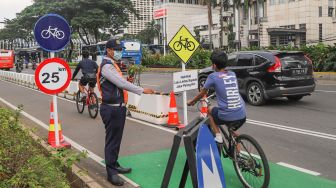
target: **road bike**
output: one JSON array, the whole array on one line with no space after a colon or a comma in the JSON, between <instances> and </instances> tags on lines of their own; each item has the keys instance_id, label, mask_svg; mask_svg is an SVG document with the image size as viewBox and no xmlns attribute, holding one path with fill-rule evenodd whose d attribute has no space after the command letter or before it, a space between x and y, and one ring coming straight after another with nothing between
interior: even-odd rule
<instances>
[{"instance_id":1,"label":"road bike","mask_svg":"<svg viewBox=\"0 0 336 188\"><path fill-rule=\"evenodd\" d=\"M99 101L97 95L89 89L88 90L85 86L84 89L85 94L86 92L86 97L82 97L80 96L81 92L80 93L79 89L76 95L76 104L78 112L82 114L86 104L88 107L88 109L90 117L94 119L97 117L99 108Z\"/></svg>"},{"instance_id":2,"label":"road bike","mask_svg":"<svg viewBox=\"0 0 336 188\"><path fill-rule=\"evenodd\" d=\"M195 49L195 45L191 40L190 42L188 38L182 39L182 36L180 36L180 40L175 42L173 45L174 50L177 51L181 51L184 46L184 49L186 49L190 51L193 51Z\"/></svg>"},{"instance_id":3,"label":"road bike","mask_svg":"<svg viewBox=\"0 0 336 188\"><path fill-rule=\"evenodd\" d=\"M65 37L65 33L57 28L52 28L50 25L49 28L45 30L42 30L41 34L42 38L47 39L48 39L52 36L53 38L62 39Z\"/></svg>"},{"instance_id":4,"label":"road bike","mask_svg":"<svg viewBox=\"0 0 336 188\"><path fill-rule=\"evenodd\" d=\"M270 172L267 158L263 150L256 140L252 137L246 134L242 134L236 137L233 129L227 128L227 131L225 130L224 125L219 125L220 131L225 141L221 144L217 143L219 150L221 154L224 158L228 158L232 160L234 168L240 180L244 187L251 188L267 188L269 184L270 178ZM214 93L208 97L200 100L197 105L198 112L201 112L201 106L202 102L206 102L208 106L212 105L209 99L216 97Z\"/></svg>"}]
</instances>

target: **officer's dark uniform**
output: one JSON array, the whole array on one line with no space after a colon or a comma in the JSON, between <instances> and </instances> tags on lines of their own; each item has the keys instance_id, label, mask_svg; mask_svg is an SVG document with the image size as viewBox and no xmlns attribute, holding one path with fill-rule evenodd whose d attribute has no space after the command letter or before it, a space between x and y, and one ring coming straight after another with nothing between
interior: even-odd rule
<instances>
[{"instance_id":1,"label":"officer's dark uniform","mask_svg":"<svg viewBox=\"0 0 336 188\"><path fill-rule=\"evenodd\" d=\"M126 116L126 109L125 105L124 100L123 90L118 88L116 85L106 79L102 76L101 71L98 72L99 76L100 88L102 96L102 103L100 107L100 114L104 124L105 124L106 135L105 142L105 155L106 167L108 176L118 174L116 170L118 166L117 162L123 133ZM112 64L111 60L105 60L105 58L103 62L100 66L100 70L107 64Z\"/></svg>"}]
</instances>

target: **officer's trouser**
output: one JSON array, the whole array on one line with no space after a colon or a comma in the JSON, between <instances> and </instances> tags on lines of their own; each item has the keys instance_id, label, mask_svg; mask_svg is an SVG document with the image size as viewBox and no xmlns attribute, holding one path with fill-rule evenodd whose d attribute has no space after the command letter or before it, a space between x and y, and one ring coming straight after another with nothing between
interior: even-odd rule
<instances>
[{"instance_id":1,"label":"officer's trouser","mask_svg":"<svg viewBox=\"0 0 336 188\"><path fill-rule=\"evenodd\" d=\"M120 147L121 142L124 128L126 116L126 107L115 107L109 106L105 104L102 104L100 108L100 114L104 124L105 124L106 135L105 140L105 159L106 163L107 175L109 176L117 174L116 167L116 165L118 158Z\"/></svg>"}]
</instances>

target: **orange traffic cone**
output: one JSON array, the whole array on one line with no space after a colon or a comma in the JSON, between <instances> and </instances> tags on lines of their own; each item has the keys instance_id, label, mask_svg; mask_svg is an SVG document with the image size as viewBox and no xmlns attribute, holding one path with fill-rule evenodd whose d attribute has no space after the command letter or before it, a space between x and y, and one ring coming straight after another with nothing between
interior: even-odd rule
<instances>
[{"instance_id":1,"label":"orange traffic cone","mask_svg":"<svg viewBox=\"0 0 336 188\"><path fill-rule=\"evenodd\" d=\"M170 127L174 127L180 129L185 127L184 125L179 122L178 113L176 103L175 95L172 91L170 94L170 108L168 116L168 126Z\"/></svg>"},{"instance_id":2,"label":"orange traffic cone","mask_svg":"<svg viewBox=\"0 0 336 188\"><path fill-rule=\"evenodd\" d=\"M62 134L62 129L61 127L60 120L58 124L59 140L59 146L57 147L56 144L55 128L54 113L54 109L53 102L51 102L50 111L50 121L48 137L48 143L54 148L69 148L71 147L71 145L65 141Z\"/></svg>"},{"instance_id":3,"label":"orange traffic cone","mask_svg":"<svg viewBox=\"0 0 336 188\"><path fill-rule=\"evenodd\" d=\"M206 96L203 96L203 99L205 99L201 101L202 106L201 109L200 113L200 117L204 117L203 118L207 117L208 111L208 107L206 101L203 101L206 99Z\"/></svg>"}]
</instances>

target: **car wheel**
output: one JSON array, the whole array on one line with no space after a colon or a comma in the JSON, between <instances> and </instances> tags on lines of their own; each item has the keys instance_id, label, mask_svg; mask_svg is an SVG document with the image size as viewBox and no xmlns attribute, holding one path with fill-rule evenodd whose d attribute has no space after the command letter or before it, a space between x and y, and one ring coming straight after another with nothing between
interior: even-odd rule
<instances>
[{"instance_id":1,"label":"car wheel","mask_svg":"<svg viewBox=\"0 0 336 188\"><path fill-rule=\"evenodd\" d=\"M201 91L201 90L204 86L207 78L204 77L199 80L198 90Z\"/></svg>"},{"instance_id":2,"label":"car wheel","mask_svg":"<svg viewBox=\"0 0 336 188\"><path fill-rule=\"evenodd\" d=\"M250 104L255 106L259 106L265 103L266 101L264 96L264 92L262 87L259 83L255 82L253 82L249 84L247 88L247 99Z\"/></svg>"},{"instance_id":3,"label":"car wheel","mask_svg":"<svg viewBox=\"0 0 336 188\"><path fill-rule=\"evenodd\" d=\"M302 99L304 97L302 95L299 95L295 96L287 96L288 100L293 101L298 101Z\"/></svg>"},{"instance_id":4,"label":"car wheel","mask_svg":"<svg viewBox=\"0 0 336 188\"><path fill-rule=\"evenodd\" d=\"M204 77L199 80L198 90L201 91L201 90L204 86L207 79L208 78ZM209 89L207 96L213 95L212 94L216 91L213 89Z\"/></svg>"}]
</instances>

